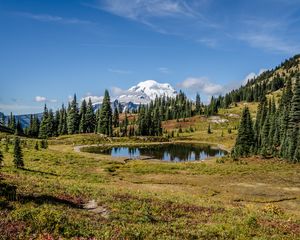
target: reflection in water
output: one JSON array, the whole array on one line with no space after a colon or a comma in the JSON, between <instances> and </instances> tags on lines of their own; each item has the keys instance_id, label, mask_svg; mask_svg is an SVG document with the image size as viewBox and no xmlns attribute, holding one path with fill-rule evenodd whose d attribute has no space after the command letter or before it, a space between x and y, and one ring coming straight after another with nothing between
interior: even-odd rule
<instances>
[{"instance_id":1,"label":"reflection in water","mask_svg":"<svg viewBox=\"0 0 300 240\"><path fill-rule=\"evenodd\" d=\"M142 146L124 147L113 147L104 149L100 147L87 147L82 150L88 152L105 154L110 155L114 157L126 157L136 159L142 156L148 156L153 158L162 160L167 161L176 161L174 162L184 161L203 160L212 157L220 157L226 155L226 151L213 147L209 145L183 144L163 144L159 145Z\"/></svg>"}]
</instances>

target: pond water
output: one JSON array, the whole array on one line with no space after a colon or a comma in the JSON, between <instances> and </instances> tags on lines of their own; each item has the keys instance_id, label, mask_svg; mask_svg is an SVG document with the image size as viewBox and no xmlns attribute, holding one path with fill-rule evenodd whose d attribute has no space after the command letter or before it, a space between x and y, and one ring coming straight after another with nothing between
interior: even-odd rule
<instances>
[{"instance_id":1,"label":"pond water","mask_svg":"<svg viewBox=\"0 0 300 240\"><path fill-rule=\"evenodd\" d=\"M220 157L226 155L227 152L218 148L214 146L198 144L185 144L181 143L179 144L162 144L142 146L124 146L100 147L86 147L81 150L83 151L93 153L103 154L110 155L113 157L126 157L132 159L138 159L142 157L144 158L147 157L167 161L172 161L176 162L185 161L204 160L210 157Z\"/></svg>"}]
</instances>

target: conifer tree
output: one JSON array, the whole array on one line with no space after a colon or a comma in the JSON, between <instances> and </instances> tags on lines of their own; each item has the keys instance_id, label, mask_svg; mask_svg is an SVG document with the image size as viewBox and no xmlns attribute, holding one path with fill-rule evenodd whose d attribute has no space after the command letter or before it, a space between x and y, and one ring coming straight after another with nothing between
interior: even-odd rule
<instances>
[{"instance_id":1,"label":"conifer tree","mask_svg":"<svg viewBox=\"0 0 300 240\"><path fill-rule=\"evenodd\" d=\"M52 136L56 136L60 135L59 133L59 129L60 115L60 111L58 110L55 111L55 116L53 122L53 129Z\"/></svg>"},{"instance_id":2,"label":"conifer tree","mask_svg":"<svg viewBox=\"0 0 300 240\"><path fill-rule=\"evenodd\" d=\"M296 150L297 147L300 143L299 141L298 143L299 136L298 138L299 133L300 123L300 81L299 74L296 79L294 90L294 92L291 103L290 118L289 116L288 128L287 141L288 147L287 156L286 156L289 160L293 160Z\"/></svg>"},{"instance_id":3,"label":"conifer tree","mask_svg":"<svg viewBox=\"0 0 300 240\"><path fill-rule=\"evenodd\" d=\"M46 138L48 137L49 117L48 109L45 103L44 110L42 120L40 125L39 134L39 138Z\"/></svg>"},{"instance_id":4,"label":"conifer tree","mask_svg":"<svg viewBox=\"0 0 300 240\"><path fill-rule=\"evenodd\" d=\"M20 136L21 135L25 134L24 133L23 128L22 128L20 120L18 119L15 130L15 134Z\"/></svg>"},{"instance_id":5,"label":"conifer tree","mask_svg":"<svg viewBox=\"0 0 300 240\"><path fill-rule=\"evenodd\" d=\"M11 112L10 115L9 120L8 127L14 130L16 129L16 121L15 117Z\"/></svg>"},{"instance_id":6,"label":"conifer tree","mask_svg":"<svg viewBox=\"0 0 300 240\"><path fill-rule=\"evenodd\" d=\"M269 140L270 124L270 117L268 114L267 116L262 129L262 146L264 146L267 150L269 146Z\"/></svg>"},{"instance_id":7,"label":"conifer tree","mask_svg":"<svg viewBox=\"0 0 300 240\"><path fill-rule=\"evenodd\" d=\"M33 129L32 131L33 125L33 116L31 113L30 117L30 121L28 130L27 134L30 136L33 136Z\"/></svg>"},{"instance_id":8,"label":"conifer tree","mask_svg":"<svg viewBox=\"0 0 300 240\"><path fill-rule=\"evenodd\" d=\"M196 98L195 109L196 114L199 115L201 114L201 103L200 96L197 92Z\"/></svg>"},{"instance_id":9,"label":"conifer tree","mask_svg":"<svg viewBox=\"0 0 300 240\"><path fill-rule=\"evenodd\" d=\"M78 133L79 129L79 121L80 121L79 117L79 113L77 101L76 95L75 93L73 99L68 108L67 119L67 128L68 134L73 134Z\"/></svg>"},{"instance_id":10,"label":"conifer tree","mask_svg":"<svg viewBox=\"0 0 300 240\"><path fill-rule=\"evenodd\" d=\"M240 156L242 157L246 157L250 155L252 150L254 147L254 131L253 129L251 116L248 107L244 107L243 111L238 132L238 134L235 145L233 151L234 155L238 157Z\"/></svg>"},{"instance_id":11,"label":"conifer tree","mask_svg":"<svg viewBox=\"0 0 300 240\"><path fill-rule=\"evenodd\" d=\"M87 105L85 99L84 99L81 104L80 113L80 119L79 132L82 133L86 133L87 129L87 122L86 117L87 109Z\"/></svg>"},{"instance_id":12,"label":"conifer tree","mask_svg":"<svg viewBox=\"0 0 300 240\"><path fill-rule=\"evenodd\" d=\"M14 146L14 160L13 160L15 167L19 168L23 168L24 166L22 150L21 148L20 141L19 137L15 137Z\"/></svg>"},{"instance_id":13,"label":"conifer tree","mask_svg":"<svg viewBox=\"0 0 300 240\"><path fill-rule=\"evenodd\" d=\"M98 132L109 136L112 136L112 110L110 104L110 98L109 93L106 89L105 92L102 105L100 112L98 123Z\"/></svg>"},{"instance_id":14,"label":"conifer tree","mask_svg":"<svg viewBox=\"0 0 300 240\"><path fill-rule=\"evenodd\" d=\"M5 122L5 116L6 115L2 114L0 120L0 125L6 126L4 125L6 125Z\"/></svg>"},{"instance_id":15,"label":"conifer tree","mask_svg":"<svg viewBox=\"0 0 300 240\"><path fill-rule=\"evenodd\" d=\"M119 127L119 112L117 107L114 108L113 119L113 123L114 127Z\"/></svg>"},{"instance_id":16,"label":"conifer tree","mask_svg":"<svg viewBox=\"0 0 300 240\"><path fill-rule=\"evenodd\" d=\"M95 129L96 119L94 112L94 111L91 99L89 97L89 99L86 112L86 131L87 133L91 133L94 132Z\"/></svg>"},{"instance_id":17,"label":"conifer tree","mask_svg":"<svg viewBox=\"0 0 300 240\"><path fill-rule=\"evenodd\" d=\"M63 103L62 107L59 112L60 116L59 118L58 129L58 135L63 135L67 134L67 113L64 105Z\"/></svg>"},{"instance_id":18,"label":"conifer tree","mask_svg":"<svg viewBox=\"0 0 300 240\"><path fill-rule=\"evenodd\" d=\"M54 126L55 128L54 117L53 111L51 108L48 113L47 124L46 122L47 128L47 137L55 136L55 130Z\"/></svg>"}]
</instances>

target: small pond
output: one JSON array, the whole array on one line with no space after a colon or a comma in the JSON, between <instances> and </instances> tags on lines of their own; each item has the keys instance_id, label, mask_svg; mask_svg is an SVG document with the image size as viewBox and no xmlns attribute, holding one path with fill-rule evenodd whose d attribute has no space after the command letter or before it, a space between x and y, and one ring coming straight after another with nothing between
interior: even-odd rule
<instances>
[{"instance_id":1,"label":"small pond","mask_svg":"<svg viewBox=\"0 0 300 240\"><path fill-rule=\"evenodd\" d=\"M153 159L157 159L167 161L173 161L175 162L186 161L203 160L212 157L220 157L226 155L227 152L214 146L209 145L197 144L175 143L177 144L161 144L137 146L115 146L107 147L95 146L85 147L80 150L91 153L105 154L114 157L126 157L130 159L138 159L140 158L145 159L149 158Z\"/></svg>"}]
</instances>

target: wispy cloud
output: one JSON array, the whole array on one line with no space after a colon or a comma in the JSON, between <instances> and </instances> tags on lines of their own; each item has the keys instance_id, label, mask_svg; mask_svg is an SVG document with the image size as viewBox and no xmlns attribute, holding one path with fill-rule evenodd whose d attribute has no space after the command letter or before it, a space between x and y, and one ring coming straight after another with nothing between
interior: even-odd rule
<instances>
[{"instance_id":1,"label":"wispy cloud","mask_svg":"<svg viewBox=\"0 0 300 240\"><path fill-rule=\"evenodd\" d=\"M268 51L271 51L279 53L294 54L300 51L300 45L296 43L292 42L288 40L281 39L281 37L269 34L263 33L251 32L253 33L248 33L240 35L240 39L248 43L253 47L257 48L261 48Z\"/></svg>"},{"instance_id":2,"label":"wispy cloud","mask_svg":"<svg viewBox=\"0 0 300 240\"><path fill-rule=\"evenodd\" d=\"M121 74L131 74L132 72L132 71L120 69L115 69L109 68L108 71L112 73Z\"/></svg>"},{"instance_id":3,"label":"wispy cloud","mask_svg":"<svg viewBox=\"0 0 300 240\"><path fill-rule=\"evenodd\" d=\"M94 5L92 6L112 13L119 16L124 17L135 20L140 20L145 19L150 17L181 16L187 16L191 17L196 15L196 14L187 2L183 0L182 1L174 0L127 0L125 5L123 0L101 0L103 1L98 1L99 5Z\"/></svg>"},{"instance_id":4,"label":"wispy cloud","mask_svg":"<svg viewBox=\"0 0 300 240\"><path fill-rule=\"evenodd\" d=\"M46 97L40 96L36 96L35 98L35 102L46 102L47 101Z\"/></svg>"},{"instance_id":5,"label":"wispy cloud","mask_svg":"<svg viewBox=\"0 0 300 240\"><path fill-rule=\"evenodd\" d=\"M292 41L292 35L289 31L292 19L286 18L268 19L251 17L242 21L242 26L247 30L241 30L238 35L238 39L242 40L248 43L252 47L264 49L264 50L279 53L294 54L300 51L300 44L296 41Z\"/></svg>"},{"instance_id":6,"label":"wispy cloud","mask_svg":"<svg viewBox=\"0 0 300 240\"><path fill-rule=\"evenodd\" d=\"M214 83L210 81L207 77L201 77L197 78L193 77L189 77L182 82L178 84L179 87L183 89L187 90L191 92L199 92L203 93L207 95L218 95L224 93L225 90L224 87L219 84Z\"/></svg>"},{"instance_id":7,"label":"wispy cloud","mask_svg":"<svg viewBox=\"0 0 300 240\"><path fill-rule=\"evenodd\" d=\"M8 112L13 112L15 114L22 114L34 111L38 111L42 110L42 108L41 106L37 106L27 105L16 103L10 104L0 103L0 112L4 112L6 114L10 113Z\"/></svg>"},{"instance_id":8,"label":"wispy cloud","mask_svg":"<svg viewBox=\"0 0 300 240\"><path fill-rule=\"evenodd\" d=\"M134 21L138 22L145 25L155 31L164 34L186 37L187 32L185 28L197 24L196 28L200 27L211 27L215 28L216 24L208 20L201 12L201 7L211 1L209 0L158 0L127 0L125 4L123 0L99 0L94 4L84 4L87 6L108 12L114 15ZM176 21L175 25L171 22Z\"/></svg>"},{"instance_id":9,"label":"wispy cloud","mask_svg":"<svg viewBox=\"0 0 300 240\"><path fill-rule=\"evenodd\" d=\"M196 41L202 44L211 48L215 48L217 45L217 40L212 38L203 38L199 39Z\"/></svg>"},{"instance_id":10,"label":"wispy cloud","mask_svg":"<svg viewBox=\"0 0 300 240\"><path fill-rule=\"evenodd\" d=\"M47 99L46 97L42 96L36 96L34 99L35 102L46 102L44 103L48 102L52 103L56 103L58 101L55 99Z\"/></svg>"},{"instance_id":11,"label":"wispy cloud","mask_svg":"<svg viewBox=\"0 0 300 240\"><path fill-rule=\"evenodd\" d=\"M27 12L16 12L15 14L21 17L22 17L38 21L43 22L48 22L66 24L72 24L76 25L81 24L92 24L94 23L88 20L84 20L76 18L68 18L54 15L46 14L38 14Z\"/></svg>"},{"instance_id":12,"label":"wispy cloud","mask_svg":"<svg viewBox=\"0 0 300 240\"><path fill-rule=\"evenodd\" d=\"M165 67L159 67L157 70L161 73L166 74L170 74L172 72L169 68Z\"/></svg>"},{"instance_id":13,"label":"wispy cloud","mask_svg":"<svg viewBox=\"0 0 300 240\"><path fill-rule=\"evenodd\" d=\"M81 99L82 102L84 99L88 102L90 98L92 100L90 101L94 104L95 103L102 103L104 97L103 96L99 96L92 95L88 96L87 96Z\"/></svg>"}]
</instances>

